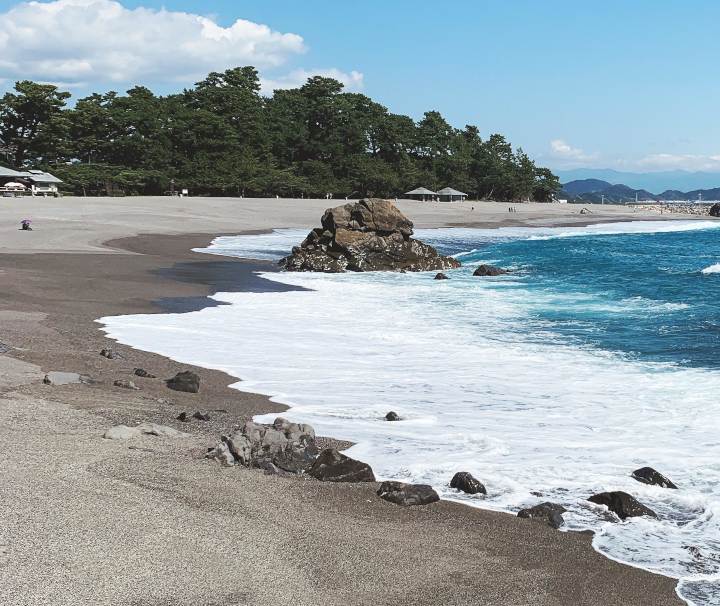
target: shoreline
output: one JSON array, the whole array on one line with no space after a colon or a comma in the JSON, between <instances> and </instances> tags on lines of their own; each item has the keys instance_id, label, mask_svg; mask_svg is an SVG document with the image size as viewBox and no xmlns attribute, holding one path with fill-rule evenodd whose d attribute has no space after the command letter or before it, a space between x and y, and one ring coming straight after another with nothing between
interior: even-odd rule
<instances>
[{"instance_id":1,"label":"shoreline","mask_svg":"<svg viewBox=\"0 0 720 606\"><path fill-rule=\"evenodd\" d=\"M106 242L116 250L125 247L130 254L116 253L109 268L106 254L0 255L0 281L4 285L0 313L6 321L1 340L12 348L0 361L18 360L26 365L23 372L36 377L49 370L67 370L92 375L100 384L48 388L35 380L7 385L0 397L5 401L40 402L31 411L46 410L53 421L64 420L61 436L70 435L82 443L81 453L62 450L72 468L85 466L83 480L120 485L167 516L174 504L193 503L176 511L195 531L199 525L213 541L212 573L198 560L186 571L167 571L166 559L176 560L177 554L149 549L158 560L138 562L110 585L127 602L117 602L80 584L75 595L61 599L62 589L48 580L54 574L67 581L68 562L95 552L83 543L79 553L58 557L51 549L42 563L23 551L22 568L6 580L7 566L0 575L10 594L41 578L54 590L53 601L43 601L44 586L36 586L34 603L70 604L77 595L95 595L95 603L127 603L158 598L147 578L158 580L161 569L173 583L175 603L198 604L235 595L239 604L283 603L291 593L304 588L311 604L355 603L473 604L481 594L488 604L542 603L549 604L679 604L674 580L613 562L592 549L589 536L561 533L510 515L473 508L448 501L424 508L401 509L378 500L371 486L331 485L313 481L272 478L253 470L227 469L194 457L230 426L251 415L285 410L265 397L226 387L236 381L224 373L199 369L204 383L198 396L169 391L158 381L135 379L142 391L130 392L112 386L112 378L126 377L138 365L165 378L187 367L160 356L116 344L103 335L95 321L100 316L187 311L230 282L268 288L252 271L271 265L230 259L219 261L191 250L222 234L201 233L184 235L136 236ZM145 420L169 424L193 435L182 447L157 440L128 445L99 439L99 430L124 421L133 424ZM278 593L263 585L264 572L249 564L240 567L225 558L241 544L231 522L269 549L261 554L271 559L293 589ZM286 534L315 557L309 562L290 562L275 549L287 544L256 525L242 523L247 508ZM184 425L173 420L178 411L214 410L211 423ZM18 552L12 541L21 531L12 518L0 539L12 564ZM42 532L31 529L29 544L59 527L56 511L46 520L35 520ZM374 590L341 572L348 563L377 580ZM204 525L203 515L217 522L218 512L231 541ZM114 523L127 530L139 522L115 510ZM97 353L109 343L123 358L108 361ZM173 535L173 549L185 554L192 543ZM30 485L53 483L39 466ZM95 555L95 579L112 564ZM163 525L146 509L149 533ZM55 493L73 503L67 485ZM17 476L12 459L6 465L9 479ZM8 445L14 444L6 428L0 438ZM93 520L90 525L102 535L107 529ZM215 584L209 588L201 576L210 574ZM128 545L112 542L114 549L127 551ZM223 503L220 514L209 495ZM32 416L23 422L38 425L38 418ZM138 561L130 545L129 562ZM238 582L240 570L249 581ZM350 586L340 591L340 578ZM66 550L74 545L61 537ZM100 496L103 507L113 504ZM291 523L299 516L302 526Z\"/></svg>"}]
</instances>

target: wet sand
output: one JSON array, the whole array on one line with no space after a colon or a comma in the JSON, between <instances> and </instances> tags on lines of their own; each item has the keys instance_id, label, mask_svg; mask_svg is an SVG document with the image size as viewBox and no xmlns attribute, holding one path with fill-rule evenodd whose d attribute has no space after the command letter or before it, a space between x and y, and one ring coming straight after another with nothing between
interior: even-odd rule
<instances>
[{"instance_id":1,"label":"wet sand","mask_svg":"<svg viewBox=\"0 0 720 606\"><path fill-rule=\"evenodd\" d=\"M196 368L203 381L200 395L169 391L161 380L132 377L134 367L142 367L164 379L188 367L156 355L116 345L104 337L94 319L108 315L190 310L203 305L205 296L218 290L279 288L254 274L273 266L191 253L190 248L206 245L215 233L204 221L186 222L185 227L201 233L115 238L104 249L94 236L107 233L108 220L98 213L74 247L99 247L102 252L18 255L6 241L0 259L0 340L9 351L0 355L0 442L4 455L0 463L4 481L0 497L0 604L117 604L138 605L333 604L651 605L680 604L673 580L614 563L591 550L590 536L559 532L535 522L446 502L406 510L376 498L374 485L328 484L306 479L280 478L241 468L225 469L201 457L217 436L253 415L283 409L261 396L228 389L231 378L219 372ZM102 432L114 423L163 422L191 435L178 441L147 436L127 442L103 440ZM80 372L98 381L91 385L46 386L40 379L49 370ZM210 411L211 422L179 423L176 415L197 410ZM135 380L141 390L131 391L111 386L115 379ZM144 230L139 220L114 237L129 236ZM110 361L98 354L106 346L123 356ZM64 231L61 212L55 220L58 232ZM46 243L66 237L48 232ZM12 229L0 216L0 232ZM30 236L45 235L39 226Z\"/></svg>"}]
</instances>

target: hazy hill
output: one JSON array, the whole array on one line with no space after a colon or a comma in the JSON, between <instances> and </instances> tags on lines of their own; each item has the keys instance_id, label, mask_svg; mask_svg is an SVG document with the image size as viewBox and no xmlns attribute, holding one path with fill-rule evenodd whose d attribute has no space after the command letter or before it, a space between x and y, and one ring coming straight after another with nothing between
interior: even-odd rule
<instances>
[{"instance_id":1,"label":"hazy hill","mask_svg":"<svg viewBox=\"0 0 720 606\"><path fill-rule=\"evenodd\" d=\"M663 192L667 190L684 191L695 191L720 187L720 172L692 172L679 170L645 173L626 172L609 169L580 168L569 170L555 170L554 173L558 175L562 183L580 180L601 180L613 184L623 184L629 187L656 193Z\"/></svg>"},{"instance_id":2,"label":"hazy hill","mask_svg":"<svg viewBox=\"0 0 720 606\"><path fill-rule=\"evenodd\" d=\"M656 195L644 189L634 189L626 185L620 184L614 185L605 181L594 179L575 180L565 184L558 197L580 202L597 203L604 201L608 203L621 203L639 201L689 200L694 201L700 199L710 201L720 200L720 188L704 189L698 189L687 191L681 191L676 189L668 190Z\"/></svg>"}]
</instances>

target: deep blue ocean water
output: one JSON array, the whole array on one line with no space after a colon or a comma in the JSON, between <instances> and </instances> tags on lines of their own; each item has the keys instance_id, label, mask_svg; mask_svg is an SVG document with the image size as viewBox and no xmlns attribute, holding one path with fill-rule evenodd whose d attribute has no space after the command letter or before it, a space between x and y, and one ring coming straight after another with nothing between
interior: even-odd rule
<instances>
[{"instance_id":1,"label":"deep blue ocean water","mask_svg":"<svg viewBox=\"0 0 720 606\"><path fill-rule=\"evenodd\" d=\"M492 242L479 247L476 242L439 243L446 253L455 254L474 246L474 252L458 257L466 264L488 259L499 265L514 269L506 289L518 288L527 293L530 317L553 332L573 340L638 359L694 367L719 368L720 363L720 268L712 272L712 266L720 262L720 230L709 229L662 233L585 235L569 237L543 237Z\"/></svg>"}]
</instances>

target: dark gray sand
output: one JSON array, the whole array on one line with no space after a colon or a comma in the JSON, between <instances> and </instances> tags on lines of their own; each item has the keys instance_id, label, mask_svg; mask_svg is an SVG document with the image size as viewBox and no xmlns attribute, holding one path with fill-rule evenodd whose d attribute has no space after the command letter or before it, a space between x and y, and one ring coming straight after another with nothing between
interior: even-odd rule
<instances>
[{"instance_id":1,"label":"dark gray sand","mask_svg":"<svg viewBox=\"0 0 720 606\"><path fill-rule=\"evenodd\" d=\"M187 367L162 357L113 344L103 336L95 319L107 315L198 309L206 295L218 290L279 288L253 274L270 264L249 264L189 252L192 247L206 245L212 235L142 236L108 244L137 254L0 254L0 341L9 350L0 356L0 475L0 604L17 605L323 605L653 605L679 605L674 581L612 562L592 550L589 536L559 532L532 521L444 502L407 510L377 499L374 485L337 485L310 480L269 477L258 471L223 468L201 457L218 435L257 413L283 410L263 397L227 388L232 379L220 372L196 369L203 379L200 395L171 392L160 379L142 379L130 374L138 366L164 379ZM100 437L111 424L157 421L191 433L189 438L171 440L148 436L121 443ZM49 370L79 372L99 381L92 385L45 386L40 379ZM179 423L176 415L208 410L211 422ZM111 386L116 379L131 379L142 389L131 391ZM109 361L98 353L107 346L123 356Z\"/></svg>"}]
</instances>

